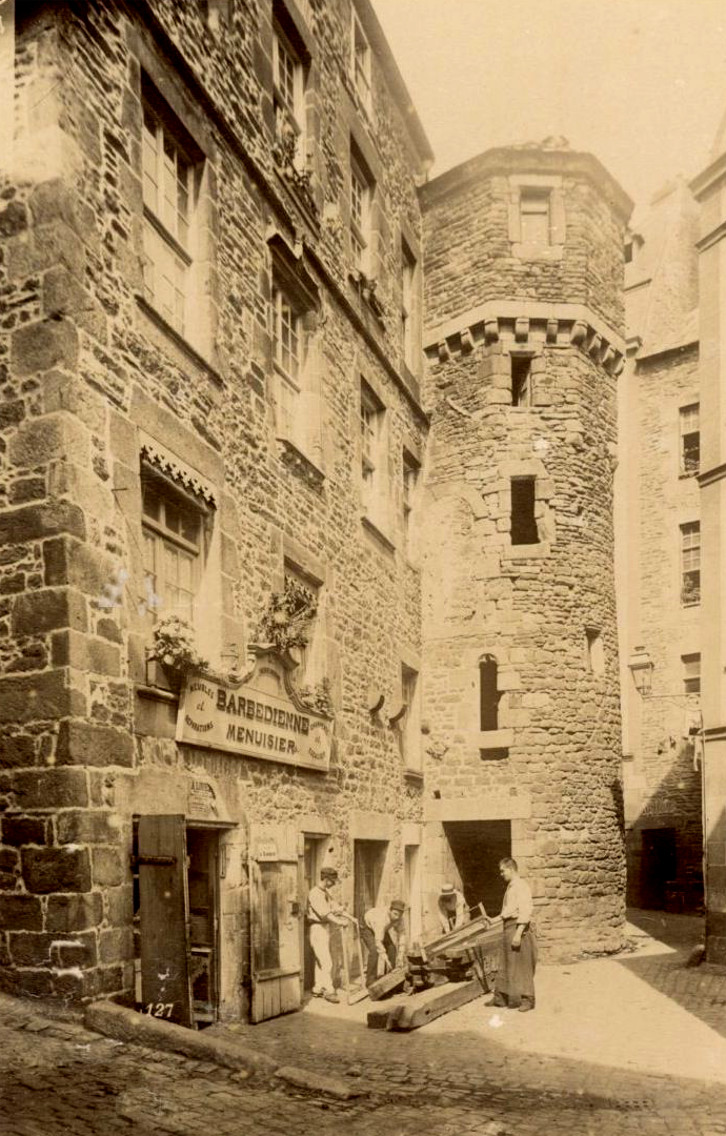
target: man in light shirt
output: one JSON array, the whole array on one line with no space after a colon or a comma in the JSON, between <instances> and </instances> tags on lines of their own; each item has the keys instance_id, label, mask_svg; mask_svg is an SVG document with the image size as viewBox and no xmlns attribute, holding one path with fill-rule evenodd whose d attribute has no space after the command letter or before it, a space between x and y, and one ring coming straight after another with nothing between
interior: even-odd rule
<instances>
[{"instance_id":1,"label":"man in light shirt","mask_svg":"<svg viewBox=\"0 0 726 1136\"><path fill-rule=\"evenodd\" d=\"M519 875L516 861L508 857L499 861L500 874L507 884L501 915L503 926L499 965L495 985L494 997L490 1000L489 1005L514 1008L522 1012L533 1010L535 1005L534 978L537 956L537 944L533 924L533 901L530 887Z\"/></svg>"},{"instance_id":2,"label":"man in light shirt","mask_svg":"<svg viewBox=\"0 0 726 1136\"><path fill-rule=\"evenodd\" d=\"M329 893L338 879L338 872L333 867L324 867L320 874L320 884L312 888L308 894L306 913L310 944L315 960L315 974L312 994L317 997L324 997L327 1001L336 1003L340 1000L335 992L332 976L332 961L330 949L330 930L332 926L345 924L346 919L339 905L333 903Z\"/></svg>"},{"instance_id":3,"label":"man in light shirt","mask_svg":"<svg viewBox=\"0 0 726 1136\"><path fill-rule=\"evenodd\" d=\"M464 895L451 883L447 883L442 886L438 901L438 912L441 929L443 934L463 926L468 920L468 911Z\"/></svg>"},{"instance_id":4,"label":"man in light shirt","mask_svg":"<svg viewBox=\"0 0 726 1136\"><path fill-rule=\"evenodd\" d=\"M372 908L366 911L360 925L361 939L367 949L366 984L369 988L387 969L392 969L403 960L405 944L404 939L405 934L403 920L405 905L403 901L395 899L390 904Z\"/></svg>"}]
</instances>

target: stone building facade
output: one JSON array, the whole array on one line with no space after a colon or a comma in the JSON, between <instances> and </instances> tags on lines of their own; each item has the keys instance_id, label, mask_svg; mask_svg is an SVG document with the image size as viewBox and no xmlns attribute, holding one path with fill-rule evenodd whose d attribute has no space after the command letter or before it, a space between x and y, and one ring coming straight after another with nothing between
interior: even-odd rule
<instances>
[{"instance_id":1,"label":"stone building facade","mask_svg":"<svg viewBox=\"0 0 726 1136\"><path fill-rule=\"evenodd\" d=\"M430 182L422 190L425 234L426 346L432 429L426 467L423 637L425 668L427 883L453 875L473 902L477 895L493 906L498 898L496 862L487 849L514 856L534 886L538 930L549 957L563 958L584 950L615 949L622 942L624 882L616 624L611 506L616 439L616 376L623 363L622 238L631 203L596 160L556 139L541 146L491 150Z\"/></svg>"},{"instance_id":2,"label":"stone building facade","mask_svg":"<svg viewBox=\"0 0 726 1136\"><path fill-rule=\"evenodd\" d=\"M421 764L401 722L402 686L411 698L420 668L420 569L415 560L416 483L427 426L420 395L421 231L416 185L432 155L368 1L99 2L22 5L16 25L18 135L1 203L3 296L1 657L2 981L5 990L76 997L138 994L139 953L143 1001L175 1020L276 1014L300 1002L305 890L324 861L340 868L343 898L353 911L402 892L416 912L422 805ZM148 660L154 627L171 615L190 620L209 674L183 705L159 662ZM250 658L273 594L286 595L286 580L316 611L303 652Z\"/></svg>"},{"instance_id":3,"label":"stone building facade","mask_svg":"<svg viewBox=\"0 0 726 1136\"><path fill-rule=\"evenodd\" d=\"M123 0L49 4L24 4L16 25L17 134L0 197L2 328L0 366L0 972L3 990L76 998L120 996L186 1025L219 1017L259 1020L296 1007L311 979L304 938L305 893L326 862L341 870L340 897L356 915L398 893L408 901L411 936L435 926L436 889L450 875L496 907L496 858L511 849L534 882L544 943L555 957L618 945L622 920L622 882L610 511L615 379L622 351L619 289L625 196L594 159L557 146L492 151L419 190L432 155L369 0ZM423 374L423 210L428 224L428 372Z\"/></svg>"},{"instance_id":4,"label":"stone building facade","mask_svg":"<svg viewBox=\"0 0 726 1136\"><path fill-rule=\"evenodd\" d=\"M697 910L702 902L702 814L700 720L701 645L701 556L699 488L700 448L697 241L698 207L686 183L676 182L668 186L634 217L628 237L625 281L628 363L619 381L619 456L616 484L616 558L620 628L625 810L628 847L628 899L634 906Z\"/></svg>"}]
</instances>

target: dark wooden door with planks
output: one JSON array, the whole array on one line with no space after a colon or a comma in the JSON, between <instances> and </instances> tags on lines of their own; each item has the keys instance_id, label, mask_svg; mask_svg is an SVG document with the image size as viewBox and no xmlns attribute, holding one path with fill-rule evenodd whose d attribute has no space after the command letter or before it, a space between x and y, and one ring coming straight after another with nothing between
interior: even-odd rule
<instances>
[{"instance_id":1,"label":"dark wooden door with planks","mask_svg":"<svg viewBox=\"0 0 726 1136\"><path fill-rule=\"evenodd\" d=\"M185 819L183 815L141 816L138 829L138 857L141 934L141 992L145 1011L184 1026L192 1026L192 1014L188 962L189 955L188 912L186 881L186 840Z\"/></svg>"},{"instance_id":2,"label":"dark wooden door with planks","mask_svg":"<svg viewBox=\"0 0 726 1136\"><path fill-rule=\"evenodd\" d=\"M302 864L302 839L293 825L252 825L249 848L251 978L252 990L250 1014L251 1022L260 1022L300 1008L302 1001L302 968L300 923L303 917L300 884L304 874Z\"/></svg>"}]
</instances>

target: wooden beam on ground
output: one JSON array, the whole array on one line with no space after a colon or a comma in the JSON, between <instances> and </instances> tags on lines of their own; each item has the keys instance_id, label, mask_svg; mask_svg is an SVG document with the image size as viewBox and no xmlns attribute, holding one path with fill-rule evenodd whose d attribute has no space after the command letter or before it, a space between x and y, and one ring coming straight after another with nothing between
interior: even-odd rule
<instances>
[{"instance_id":1,"label":"wooden beam on ground","mask_svg":"<svg viewBox=\"0 0 726 1136\"><path fill-rule=\"evenodd\" d=\"M422 991L404 998L399 998L392 1002L370 1011L367 1016L368 1028L407 1031L419 1028L448 1012L468 1003L482 995L482 987L478 979L460 983L449 983Z\"/></svg>"},{"instance_id":2,"label":"wooden beam on ground","mask_svg":"<svg viewBox=\"0 0 726 1136\"><path fill-rule=\"evenodd\" d=\"M377 980L368 987L368 994L372 1001L376 1001L402 988L406 977L406 968L399 967L392 970Z\"/></svg>"}]
</instances>

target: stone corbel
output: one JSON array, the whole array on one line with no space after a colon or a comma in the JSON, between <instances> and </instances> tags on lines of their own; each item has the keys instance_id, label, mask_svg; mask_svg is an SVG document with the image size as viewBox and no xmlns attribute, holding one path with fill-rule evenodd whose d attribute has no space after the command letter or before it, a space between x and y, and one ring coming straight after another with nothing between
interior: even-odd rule
<instances>
[{"instance_id":1,"label":"stone corbel","mask_svg":"<svg viewBox=\"0 0 726 1136\"><path fill-rule=\"evenodd\" d=\"M618 355L612 345L607 345L601 360L604 369L610 373L612 373L613 366L615 365Z\"/></svg>"},{"instance_id":2,"label":"stone corbel","mask_svg":"<svg viewBox=\"0 0 726 1136\"><path fill-rule=\"evenodd\" d=\"M547 319L546 332L546 338L548 343L555 343L557 340L559 325L559 320L556 318Z\"/></svg>"},{"instance_id":3,"label":"stone corbel","mask_svg":"<svg viewBox=\"0 0 726 1136\"><path fill-rule=\"evenodd\" d=\"M530 321L528 317L523 317L515 319L515 326L514 330L515 336L515 341L521 343L526 342L529 336L530 325Z\"/></svg>"},{"instance_id":4,"label":"stone corbel","mask_svg":"<svg viewBox=\"0 0 726 1136\"><path fill-rule=\"evenodd\" d=\"M570 334L570 343L576 346L580 346L584 341L588 330L587 324L583 321L578 320L573 325Z\"/></svg>"},{"instance_id":5,"label":"stone corbel","mask_svg":"<svg viewBox=\"0 0 726 1136\"><path fill-rule=\"evenodd\" d=\"M588 354L594 359L598 357L602 348L602 338L598 333L594 333L587 347Z\"/></svg>"},{"instance_id":6,"label":"stone corbel","mask_svg":"<svg viewBox=\"0 0 726 1136\"><path fill-rule=\"evenodd\" d=\"M450 351L446 340L441 340L438 344L438 358L440 362L447 362L450 358Z\"/></svg>"},{"instance_id":7,"label":"stone corbel","mask_svg":"<svg viewBox=\"0 0 726 1136\"><path fill-rule=\"evenodd\" d=\"M497 319L490 319L484 321L484 327L485 343L489 345L498 341L499 339L499 327Z\"/></svg>"},{"instance_id":8,"label":"stone corbel","mask_svg":"<svg viewBox=\"0 0 726 1136\"><path fill-rule=\"evenodd\" d=\"M472 338L470 328L466 328L461 331L461 348L462 354L468 354L472 352L474 348L474 344Z\"/></svg>"}]
</instances>

